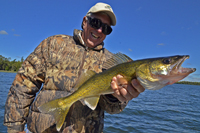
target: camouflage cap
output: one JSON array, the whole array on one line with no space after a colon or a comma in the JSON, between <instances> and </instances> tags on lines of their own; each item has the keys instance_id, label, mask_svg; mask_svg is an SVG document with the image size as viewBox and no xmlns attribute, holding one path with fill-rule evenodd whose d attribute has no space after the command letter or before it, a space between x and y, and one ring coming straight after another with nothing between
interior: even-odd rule
<instances>
[{"instance_id":1,"label":"camouflage cap","mask_svg":"<svg viewBox=\"0 0 200 133\"><path fill-rule=\"evenodd\" d=\"M87 14L90 13L104 12L105 13L110 17L111 21L111 25L115 26L116 24L116 17L110 5L103 3L100 2L96 4L92 7L90 9L87 13Z\"/></svg>"}]
</instances>

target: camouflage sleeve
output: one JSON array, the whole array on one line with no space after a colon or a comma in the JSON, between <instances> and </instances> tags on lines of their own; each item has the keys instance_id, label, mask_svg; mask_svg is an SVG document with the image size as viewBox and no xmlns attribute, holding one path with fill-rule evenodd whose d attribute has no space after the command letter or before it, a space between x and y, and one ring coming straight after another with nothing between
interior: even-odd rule
<instances>
[{"instance_id":1,"label":"camouflage sleeve","mask_svg":"<svg viewBox=\"0 0 200 133\"><path fill-rule=\"evenodd\" d=\"M121 102L116 98L110 94L108 95L102 95L99 102L102 109L104 109L107 113L112 114L114 114L122 112L124 108L125 108L128 103L129 102Z\"/></svg>"},{"instance_id":2,"label":"camouflage sleeve","mask_svg":"<svg viewBox=\"0 0 200 133\"><path fill-rule=\"evenodd\" d=\"M8 127L8 132L17 132L22 131L24 130L24 126L26 122L26 118L28 115L30 106L34 99L42 84L44 80L45 75L44 74L44 70L45 62L43 54L42 47L45 42L44 40L35 50L33 53L31 53L23 63L22 66L17 73L15 78L10 88L5 105L4 124L4 125Z\"/></svg>"}]
</instances>

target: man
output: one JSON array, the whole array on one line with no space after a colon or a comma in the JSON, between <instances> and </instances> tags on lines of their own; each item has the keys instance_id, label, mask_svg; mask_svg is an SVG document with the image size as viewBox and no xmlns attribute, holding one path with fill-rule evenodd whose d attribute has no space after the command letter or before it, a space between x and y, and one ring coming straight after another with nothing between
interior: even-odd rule
<instances>
[{"instance_id":1,"label":"man","mask_svg":"<svg viewBox=\"0 0 200 133\"><path fill-rule=\"evenodd\" d=\"M8 132L23 132L25 123L27 123L28 128L31 132L35 132L42 133L40 132L52 133L57 132L54 119L51 115L40 113L37 107L53 99L72 94L75 91L73 87L84 69L92 70L98 73L103 71L102 65L106 60L112 56L112 53L103 48L104 44L103 42L106 36L110 34L112 30L110 26L116 24L116 18L110 5L103 3L98 3L92 7L84 17L82 23L82 31L78 30L74 30L74 37L66 35L57 35L49 37L41 42L37 48L27 58L18 72L8 94L8 96L5 107L5 118L4 123L8 128ZM130 85L125 82L121 82L122 75L118 75L112 78L111 87L115 93L107 95L102 95L96 108L94 111L90 109L79 101L75 102L70 109L68 114L60 131L64 133L73 132L81 132L94 133L103 132L104 116L104 110L112 114L121 112L125 107L129 100L138 96L145 89L134 79ZM35 99L36 93L40 90L40 91ZM42 89L40 89L42 85Z\"/></svg>"}]
</instances>

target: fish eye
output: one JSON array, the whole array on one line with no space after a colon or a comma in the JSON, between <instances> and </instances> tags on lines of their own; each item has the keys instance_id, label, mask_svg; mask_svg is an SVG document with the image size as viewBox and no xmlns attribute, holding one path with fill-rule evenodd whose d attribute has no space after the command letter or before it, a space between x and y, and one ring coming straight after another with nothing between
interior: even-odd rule
<instances>
[{"instance_id":1,"label":"fish eye","mask_svg":"<svg viewBox=\"0 0 200 133\"><path fill-rule=\"evenodd\" d=\"M171 59L169 58L167 58L163 60L163 63L166 64L170 64L171 63Z\"/></svg>"}]
</instances>

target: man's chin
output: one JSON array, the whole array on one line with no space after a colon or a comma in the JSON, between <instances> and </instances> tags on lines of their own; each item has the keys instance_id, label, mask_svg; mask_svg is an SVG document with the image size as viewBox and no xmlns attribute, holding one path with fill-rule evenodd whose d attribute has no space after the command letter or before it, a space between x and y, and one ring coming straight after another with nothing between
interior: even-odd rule
<instances>
[{"instance_id":1,"label":"man's chin","mask_svg":"<svg viewBox=\"0 0 200 133\"><path fill-rule=\"evenodd\" d=\"M90 41L88 41L87 45L89 48L93 48L97 46L98 45Z\"/></svg>"},{"instance_id":2,"label":"man's chin","mask_svg":"<svg viewBox=\"0 0 200 133\"><path fill-rule=\"evenodd\" d=\"M87 45L87 47L92 48L96 47L93 45Z\"/></svg>"}]
</instances>

